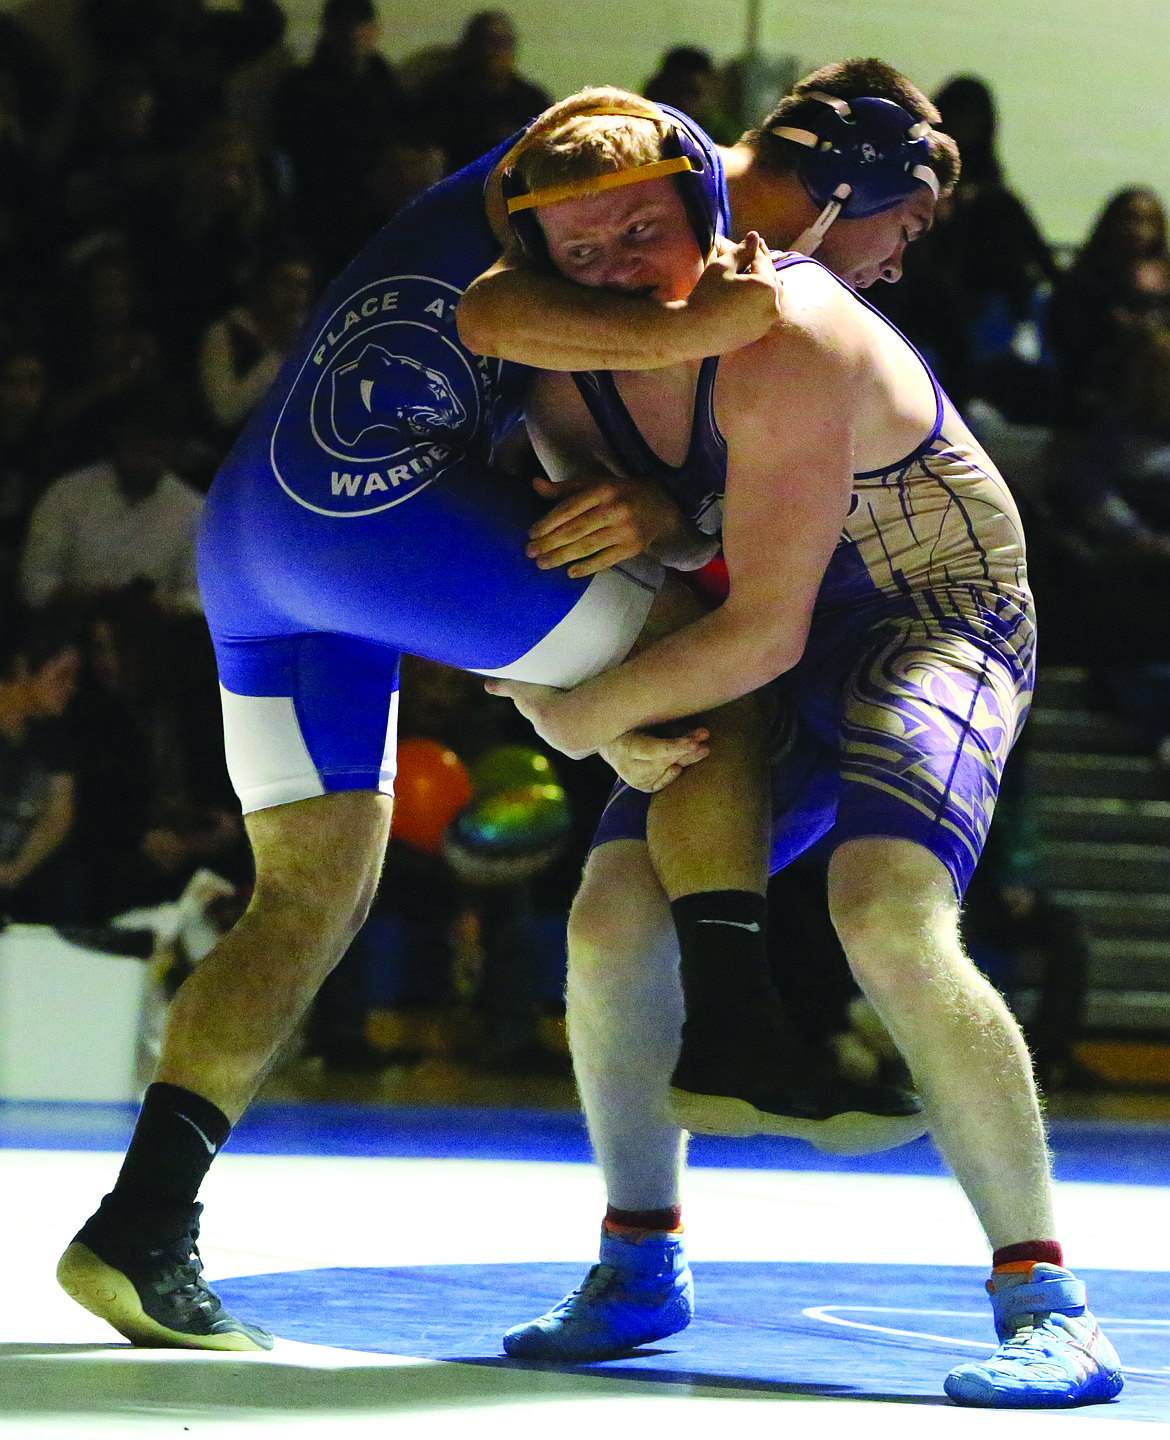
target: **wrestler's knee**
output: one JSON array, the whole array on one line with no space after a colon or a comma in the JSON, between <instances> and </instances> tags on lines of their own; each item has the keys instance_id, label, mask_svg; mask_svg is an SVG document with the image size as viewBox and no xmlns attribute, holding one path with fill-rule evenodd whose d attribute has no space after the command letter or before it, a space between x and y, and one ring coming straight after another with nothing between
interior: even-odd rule
<instances>
[{"instance_id":1,"label":"wrestler's knee","mask_svg":"<svg viewBox=\"0 0 1170 1440\"><path fill-rule=\"evenodd\" d=\"M570 967L604 978L606 974L626 970L659 946L663 933L669 932L669 912L665 897L650 864L644 842L617 840L599 847L591 853L569 920Z\"/></svg>"},{"instance_id":2,"label":"wrestler's knee","mask_svg":"<svg viewBox=\"0 0 1170 1440\"><path fill-rule=\"evenodd\" d=\"M276 958L287 964L305 963L327 972L363 924L375 896L388 834L391 801L387 797L368 791L333 794L253 813L246 818L257 866L254 895L243 922L250 930L270 936L273 947L281 946Z\"/></svg>"},{"instance_id":3,"label":"wrestler's knee","mask_svg":"<svg viewBox=\"0 0 1170 1440\"><path fill-rule=\"evenodd\" d=\"M864 838L846 842L833 854L829 875L829 906L832 920L858 983L872 999L896 995L909 1004L926 987L938 984L940 973L964 961L958 935L958 906L948 871L930 852L908 841L883 838Z\"/></svg>"}]
</instances>

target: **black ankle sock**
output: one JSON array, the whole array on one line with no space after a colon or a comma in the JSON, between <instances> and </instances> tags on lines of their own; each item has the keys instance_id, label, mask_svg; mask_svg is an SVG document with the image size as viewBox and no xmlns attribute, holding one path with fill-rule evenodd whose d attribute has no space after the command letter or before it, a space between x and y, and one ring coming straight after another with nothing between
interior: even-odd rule
<instances>
[{"instance_id":1,"label":"black ankle sock","mask_svg":"<svg viewBox=\"0 0 1170 1440\"><path fill-rule=\"evenodd\" d=\"M767 951L767 905L765 897L754 892L729 890L690 894L674 900L670 906L680 945L680 973L688 1024L719 1025L724 1018L742 1020L746 1008L775 1004L775 993L770 974Z\"/></svg>"},{"instance_id":2,"label":"black ankle sock","mask_svg":"<svg viewBox=\"0 0 1170 1440\"><path fill-rule=\"evenodd\" d=\"M214 1104L190 1090L164 1083L149 1085L130 1145L112 1193L103 1202L102 1212L145 1232L167 1234L185 1227L210 1164L231 1133L230 1121Z\"/></svg>"}]
</instances>

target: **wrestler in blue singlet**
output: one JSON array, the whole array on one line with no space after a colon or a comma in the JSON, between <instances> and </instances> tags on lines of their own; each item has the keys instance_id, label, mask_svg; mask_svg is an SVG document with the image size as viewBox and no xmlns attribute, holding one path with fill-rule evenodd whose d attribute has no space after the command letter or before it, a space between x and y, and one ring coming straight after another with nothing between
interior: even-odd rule
<instances>
[{"instance_id":1,"label":"wrestler in blue singlet","mask_svg":"<svg viewBox=\"0 0 1170 1440\"><path fill-rule=\"evenodd\" d=\"M982 849L1007 755L1027 713L1033 680L1034 633L1020 520L1006 485L969 434L924 361L936 398L936 422L918 448L892 466L855 475L852 507L819 589L805 650L798 664L772 684L781 702L781 732L773 770L773 871L781 868L830 831L832 844L864 836L906 838L926 847L946 865L961 896ZM712 398L718 360L707 360L700 371L690 448L682 467L662 463L638 432L609 373L575 376L579 391L623 469L669 487L687 516L713 534L726 476L726 447L715 423ZM646 796L618 785L593 843L645 836ZM816 261L786 255L776 268Z\"/></svg>"},{"instance_id":2,"label":"wrestler in blue singlet","mask_svg":"<svg viewBox=\"0 0 1170 1440\"><path fill-rule=\"evenodd\" d=\"M484 186L511 141L423 195L382 230L327 291L296 348L223 466L208 497L199 549L200 585L219 665L229 770L245 811L339 790L377 788L393 793L398 657L404 651L483 673L569 686L623 658L641 628L662 575L655 563L640 559L587 579L570 579L563 569L541 571L525 554L528 529L547 507L524 486L489 467L493 446L519 418L527 372L522 367L473 355L460 344L453 313L461 292L501 254L484 209ZM701 130L689 127L710 156L712 181L726 221L726 198L719 159Z\"/></svg>"}]
</instances>

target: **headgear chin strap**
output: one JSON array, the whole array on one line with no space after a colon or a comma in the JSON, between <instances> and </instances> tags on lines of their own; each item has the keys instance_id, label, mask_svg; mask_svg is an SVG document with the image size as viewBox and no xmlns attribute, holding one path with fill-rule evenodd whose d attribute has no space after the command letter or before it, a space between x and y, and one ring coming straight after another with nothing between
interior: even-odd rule
<instances>
[{"instance_id":1,"label":"headgear chin strap","mask_svg":"<svg viewBox=\"0 0 1170 1440\"><path fill-rule=\"evenodd\" d=\"M716 236L727 232L726 189L721 167L710 140L688 118L672 108L639 99L630 103L600 102L594 106L585 104L571 115L559 118L554 130L582 116L601 115L627 116L653 121L662 129L661 160L531 192L515 167L516 160L550 131L537 123L501 161L501 185L511 227L522 249L532 259L549 263L546 236L534 212L536 208L666 177L673 177L702 256L709 256Z\"/></svg>"},{"instance_id":2,"label":"headgear chin strap","mask_svg":"<svg viewBox=\"0 0 1170 1440\"><path fill-rule=\"evenodd\" d=\"M809 151L799 162L796 172L814 204L821 207L818 219L799 236L790 249L811 256L838 215L857 220L890 210L907 199L924 183L937 199L940 189L929 148L930 122L916 119L898 103L874 97L861 97L849 101L813 91L778 124L771 125L768 132L803 146Z\"/></svg>"}]
</instances>

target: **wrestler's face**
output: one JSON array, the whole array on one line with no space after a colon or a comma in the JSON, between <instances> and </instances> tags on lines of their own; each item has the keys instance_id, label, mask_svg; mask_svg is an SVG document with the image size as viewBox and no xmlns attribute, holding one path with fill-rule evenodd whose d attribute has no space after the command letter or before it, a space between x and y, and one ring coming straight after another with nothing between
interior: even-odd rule
<instances>
[{"instance_id":1,"label":"wrestler's face","mask_svg":"<svg viewBox=\"0 0 1170 1440\"><path fill-rule=\"evenodd\" d=\"M830 227L815 254L815 258L856 289L865 289L880 279L892 283L901 278L903 253L907 245L924 234L933 221L936 201L931 191L923 184L910 197L895 208L867 218L855 220L839 219Z\"/></svg>"},{"instance_id":2,"label":"wrestler's face","mask_svg":"<svg viewBox=\"0 0 1170 1440\"><path fill-rule=\"evenodd\" d=\"M685 299L703 271L704 263L679 194L670 179L658 179L537 209L536 215L545 233L552 262L567 278L587 286L606 287L652 295L663 302Z\"/></svg>"}]
</instances>

